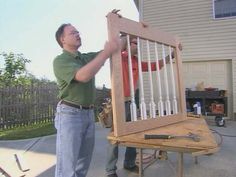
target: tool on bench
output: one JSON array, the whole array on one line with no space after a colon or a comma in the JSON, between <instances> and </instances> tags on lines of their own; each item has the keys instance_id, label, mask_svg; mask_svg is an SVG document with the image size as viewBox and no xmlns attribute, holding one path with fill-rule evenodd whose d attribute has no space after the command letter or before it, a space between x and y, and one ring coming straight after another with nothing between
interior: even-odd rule
<instances>
[{"instance_id":1,"label":"tool on bench","mask_svg":"<svg viewBox=\"0 0 236 177\"><path fill-rule=\"evenodd\" d=\"M199 142L200 141L200 137L198 135L191 133L190 133L186 135L176 135L160 134L146 134L144 135L144 139L166 139L181 138L189 138L196 142Z\"/></svg>"}]
</instances>

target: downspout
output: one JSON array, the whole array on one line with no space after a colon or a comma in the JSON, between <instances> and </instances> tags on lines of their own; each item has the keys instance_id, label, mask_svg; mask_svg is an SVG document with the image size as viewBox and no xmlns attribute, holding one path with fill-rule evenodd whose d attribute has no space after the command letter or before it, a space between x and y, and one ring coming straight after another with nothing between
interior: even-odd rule
<instances>
[{"instance_id":1,"label":"downspout","mask_svg":"<svg viewBox=\"0 0 236 177\"><path fill-rule=\"evenodd\" d=\"M138 3L139 11L139 21L143 21L143 0L139 0L139 5Z\"/></svg>"}]
</instances>

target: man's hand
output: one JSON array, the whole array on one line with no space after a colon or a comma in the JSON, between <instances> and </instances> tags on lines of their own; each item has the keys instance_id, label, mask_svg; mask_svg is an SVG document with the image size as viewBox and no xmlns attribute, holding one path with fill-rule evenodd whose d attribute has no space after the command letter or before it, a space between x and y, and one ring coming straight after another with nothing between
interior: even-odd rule
<instances>
[{"instance_id":1,"label":"man's hand","mask_svg":"<svg viewBox=\"0 0 236 177\"><path fill-rule=\"evenodd\" d=\"M183 48L183 47L181 43L179 43L178 47L181 52Z\"/></svg>"},{"instance_id":2,"label":"man's hand","mask_svg":"<svg viewBox=\"0 0 236 177\"><path fill-rule=\"evenodd\" d=\"M119 38L114 38L116 39L112 39L108 41L107 40L104 46L104 52L106 52L109 58L110 55L112 55L112 53L116 52L121 46Z\"/></svg>"},{"instance_id":3,"label":"man's hand","mask_svg":"<svg viewBox=\"0 0 236 177\"><path fill-rule=\"evenodd\" d=\"M110 12L115 14L119 16L117 17L121 17L119 18L123 17L119 14L117 13L121 10L117 9L114 9Z\"/></svg>"},{"instance_id":4,"label":"man's hand","mask_svg":"<svg viewBox=\"0 0 236 177\"><path fill-rule=\"evenodd\" d=\"M146 22L142 21L138 22L142 24L141 25L145 28L149 26L148 25Z\"/></svg>"},{"instance_id":5,"label":"man's hand","mask_svg":"<svg viewBox=\"0 0 236 177\"><path fill-rule=\"evenodd\" d=\"M178 44L178 48L181 52L183 48L181 43ZM175 58L175 54L173 50L171 53L171 58L174 59Z\"/></svg>"}]
</instances>

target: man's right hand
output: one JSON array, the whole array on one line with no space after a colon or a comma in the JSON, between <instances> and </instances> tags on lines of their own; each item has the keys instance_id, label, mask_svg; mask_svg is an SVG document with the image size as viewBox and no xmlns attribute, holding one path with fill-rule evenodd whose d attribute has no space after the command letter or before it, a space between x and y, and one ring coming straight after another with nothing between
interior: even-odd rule
<instances>
[{"instance_id":1,"label":"man's right hand","mask_svg":"<svg viewBox=\"0 0 236 177\"><path fill-rule=\"evenodd\" d=\"M110 56L119 49L120 49L121 45L120 47L121 43L120 45L120 40L119 38L115 38L113 39L112 39L108 41L106 41L104 47L104 51L107 55L108 57Z\"/></svg>"}]
</instances>

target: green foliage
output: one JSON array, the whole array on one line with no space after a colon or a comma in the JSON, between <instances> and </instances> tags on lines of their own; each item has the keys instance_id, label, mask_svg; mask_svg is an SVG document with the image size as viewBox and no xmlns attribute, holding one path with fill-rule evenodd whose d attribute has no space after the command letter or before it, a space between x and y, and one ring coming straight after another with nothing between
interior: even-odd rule
<instances>
[{"instance_id":1,"label":"green foliage","mask_svg":"<svg viewBox=\"0 0 236 177\"><path fill-rule=\"evenodd\" d=\"M0 52L0 57L3 58L4 62L4 69L3 67L0 71L0 86L5 86L22 85L26 85L30 83L30 80L28 79L26 67L26 63L30 63L30 60L25 58L23 55L24 54L15 54L11 52L9 53L2 52L1 54Z\"/></svg>"},{"instance_id":2,"label":"green foliage","mask_svg":"<svg viewBox=\"0 0 236 177\"><path fill-rule=\"evenodd\" d=\"M37 79L39 78L33 77L35 78L31 78L31 83L38 84L55 84L56 86L56 82L54 81L50 81L49 79L45 78Z\"/></svg>"},{"instance_id":3,"label":"green foliage","mask_svg":"<svg viewBox=\"0 0 236 177\"><path fill-rule=\"evenodd\" d=\"M33 75L28 72L26 68L26 64L32 62L28 59L27 59L22 55L24 54L15 54L11 52L9 53L2 52L1 54L0 52L0 64L2 64L5 66L1 67L0 65L0 87L12 86L23 85L27 86L28 85L36 84L51 83L56 83L45 78L38 79Z\"/></svg>"}]
</instances>

